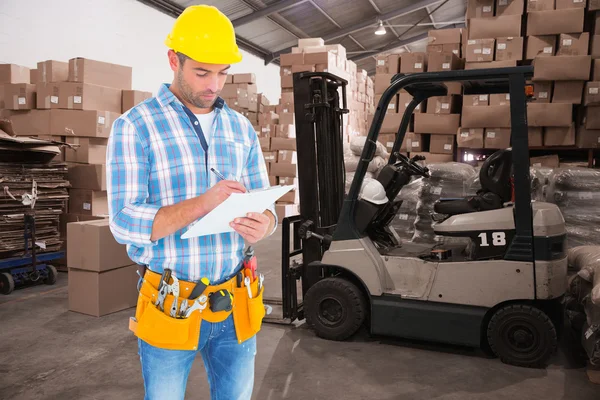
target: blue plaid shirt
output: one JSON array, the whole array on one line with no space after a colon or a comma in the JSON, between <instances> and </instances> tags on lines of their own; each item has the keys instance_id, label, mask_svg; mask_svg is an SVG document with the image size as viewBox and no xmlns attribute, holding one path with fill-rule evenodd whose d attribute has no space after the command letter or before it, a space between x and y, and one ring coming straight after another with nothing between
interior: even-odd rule
<instances>
[{"instance_id":1,"label":"blue plaid shirt","mask_svg":"<svg viewBox=\"0 0 600 400\"><path fill-rule=\"evenodd\" d=\"M202 194L219 180L209 169L214 167L227 178L237 180L250 190L269 187L267 168L256 132L247 118L229 108L220 97L215 104L215 118L208 142L202 143L204 139L200 125L193 113L178 100L166 84L161 86L158 95L137 105L115 121L108 143L107 158L107 191L109 206L110 229L118 242L127 245L128 254L133 261L159 273L169 267L178 278L194 281L206 276L213 284L231 276L243 257L244 239L236 232L185 239L181 238L187 227L155 242L150 240L154 218L159 209ZM269 209L277 219L273 204Z\"/></svg>"}]
</instances>

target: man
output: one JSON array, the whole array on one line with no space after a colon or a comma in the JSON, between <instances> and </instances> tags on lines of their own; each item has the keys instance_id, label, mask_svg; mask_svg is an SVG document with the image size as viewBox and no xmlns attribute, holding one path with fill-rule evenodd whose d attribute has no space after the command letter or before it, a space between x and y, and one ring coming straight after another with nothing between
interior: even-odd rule
<instances>
[{"instance_id":1,"label":"man","mask_svg":"<svg viewBox=\"0 0 600 400\"><path fill-rule=\"evenodd\" d=\"M230 222L235 232L187 239L180 238L188 225L205 215L233 194L270 186L265 164L257 136L250 122L240 114L230 109L219 96L225 82L230 65L241 61L241 54L236 44L234 29L229 19L214 7L201 5L188 7L176 21L167 41L169 64L174 73L173 83L162 85L157 96L138 105L123 115L114 123L108 146L107 169L110 227L117 241L126 245L131 259L149 270L146 274L161 273L167 268L180 280L195 282L205 277L214 285L234 278L243 257L244 241L254 244L272 233L278 225L273 205L264 214L254 213ZM201 320L197 351L171 350L151 345L138 338L140 358L147 399L183 399L189 372L198 350L202 356L207 373L212 399L250 399L253 386L256 337L238 343L233 316L229 315L224 321L213 323Z\"/></svg>"}]
</instances>

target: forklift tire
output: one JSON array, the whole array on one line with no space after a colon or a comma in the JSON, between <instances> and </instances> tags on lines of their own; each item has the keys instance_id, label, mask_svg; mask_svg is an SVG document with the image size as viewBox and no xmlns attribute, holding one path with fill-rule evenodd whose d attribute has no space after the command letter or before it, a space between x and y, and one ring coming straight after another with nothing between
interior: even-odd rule
<instances>
[{"instance_id":1,"label":"forklift tire","mask_svg":"<svg viewBox=\"0 0 600 400\"><path fill-rule=\"evenodd\" d=\"M334 277L335 278L326 278L313 285L307 292L304 298L305 316L307 324L314 330L319 337L330 340L343 341L357 332L364 322L367 314L367 304L363 294L358 287L346 279Z\"/></svg>"},{"instance_id":2,"label":"forklift tire","mask_svg":"<svg viewBox=\"0 0 600 400\"><path fill-rule=\"evenodd\" d=\"M55 267L51 265L47 265L47 277L44 281L45 284L50 285L54 285L56 282L58 273Z\"/></svg>"},{"instance_id":3,"label":"forklift tire","mask_svg":"<svg viewBox=\"0 0 600 400\"><path fill-rule=\"evenodd\" d=\"M533 306L522 304L510 304L498 309L491 318L487 330L488 343L495 354L506 364L532 368L542 368L546 367L550 358L556 351L558 342L556 329L550 318L541 310Z\"/></svg>"},{"instance_id":4,"label":"forklift tire","mask_svg":"<svg viewBox=\"0 0 600 400\"><path fill-rule=\"evenodd\" d=\"M9 272L2 272L4 273L0 273L0 294L8 295L9 294L13 292L15 285L14 280L12 276Z\"/></svg>"}]
</instances>

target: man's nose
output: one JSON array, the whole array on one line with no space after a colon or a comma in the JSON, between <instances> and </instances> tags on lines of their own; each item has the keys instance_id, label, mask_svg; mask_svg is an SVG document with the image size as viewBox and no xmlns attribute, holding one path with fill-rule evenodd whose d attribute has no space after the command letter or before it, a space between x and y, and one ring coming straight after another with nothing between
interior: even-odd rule
<instances>
[{"instance_id":1,"label":"man's nose","mask_svg":"<svg viewBox=\"0 0 600 400\"><path fill-rule=\"evenodd\" d=\"M219 80L218 75L211 75L210 79L209 80L207 89L214 93L215 92L218 90L219 82Z\"/></svg>"}]
</instances>

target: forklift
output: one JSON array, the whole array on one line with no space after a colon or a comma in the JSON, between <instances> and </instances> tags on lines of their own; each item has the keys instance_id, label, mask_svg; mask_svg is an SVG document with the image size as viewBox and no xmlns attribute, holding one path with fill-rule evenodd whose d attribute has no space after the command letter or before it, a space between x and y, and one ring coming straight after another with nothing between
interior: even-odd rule
<instances>
[{"instance_id":1,"label":"forklift","mask_svg":"<svg viewBox=\"0 0 600 400\"><path fill-rule=\"evenodd\" d=\"M480 348L510 365L544 369L555 351L563 322L562 299L567 287L566 231L563 216L556 205L531 201L527 117L527 100L533 93L525 82L533 76L532 65L505 68L400 74L395 75L379 101L352 184L346 194L343 154L343 115L348 112L346 100L347 81L330 73L299 72L293 75L300 202L299 214L282 220L282 305L284 322L303 320L321 338L340 341L348 339L364 325L371 335ZM465 95L476 94L510 93L511 148L499 150L485 160L480 172L481 187L474 196L462 199L442 199L435 204L432 216L435 233L442 237L465 238L460 242L416 243L402 240L390 225L402 203L396 199L402 187L414 179L428 179L429 172L418 156L410 158L399 151L415 108L430 97L447 95L446 82L461 82ZM388 162L375 179L365 178L368 165L375 155L378 136L389 103L401 89L414 96L403 115Z\"/></svg>"}]
</instances>

